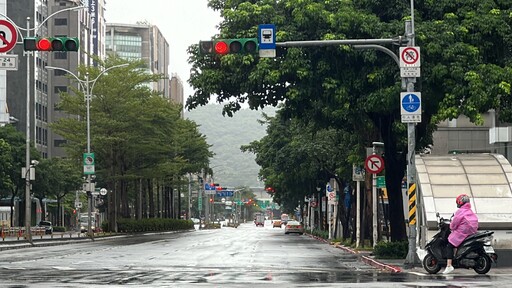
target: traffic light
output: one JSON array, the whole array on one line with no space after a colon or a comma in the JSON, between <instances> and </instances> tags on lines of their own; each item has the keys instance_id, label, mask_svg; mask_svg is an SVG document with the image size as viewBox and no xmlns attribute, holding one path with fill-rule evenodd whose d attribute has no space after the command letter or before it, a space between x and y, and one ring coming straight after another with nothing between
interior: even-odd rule
<instances>
[{"instance_id":1,"label":"traffic light","mask_svg":"<svg viewBox=\"0 0 512 288\"><path fill-rule=\"evenodd\" d=\"M214 201L213 197L212 199L211 197L209 200L210 203L213 203Z\"/></svg>"},{"instance_id":2,"label":"traffic light","mask_svg":"<svg viewBox=\"0 0 512 288\"><path fill-rule=\"evenodd\" d=\"M258 52L259 45L257 38L240 38L236 39L219 39L212 41L200 41L199 46L200 54L224 55L229 54L253 54Z\"/></svg>"},{"instance_id":3,"label":"traffic light","mask_svg":"<svg viewBox=\"0 0 512 288\"><path fill-rule=\"evenodd\" d=\"M24 47L24 51L45 51L52 52L50 51L59 52L63 52L78 51L79 47L79 41L77 37L28 37L23 39Z\"/></svg>"}]
</instances>

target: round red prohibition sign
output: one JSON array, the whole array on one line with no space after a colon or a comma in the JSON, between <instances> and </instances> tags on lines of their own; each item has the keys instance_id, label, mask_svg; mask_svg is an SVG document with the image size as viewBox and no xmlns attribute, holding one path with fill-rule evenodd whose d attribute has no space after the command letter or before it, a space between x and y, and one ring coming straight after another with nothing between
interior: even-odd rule
<instances>
[{"instance_id":1,"label":"round red prohibition sign","mask_svg":"<svg viewBox=\"0 0 512 288\"><path fill-rule=\"evenodd\" d=\"M16 44L17 38L17 34L16 30L14 26L11 22L1 19L0 20L0 53L3 53L8 52L13 49Z\"/></svg>"},{"instance_id":2,"label":"round red prohibition sign","mask_svg":"<svg viewBox=\"0 0 512 288\"><path fill-rule=\"evenodd\" d=\"M405 64L414 64L418 61L419 57L419 52L413 47L406 47L402 52L402 56L401 54L402 59Z\"/></svg>"},{"instance_id":3,"label":"round red prohibition sign","mask_svg":"<svg viewBox=\"0 0 512 288\"><path fill-rule=\"evenodd\" d=\"M379 155L375 154L367 157L365 161L365 167L368 172L373 174L377 174L381 172L384 168L384 161L382 157Z\"/></svg>"}]
</instances>

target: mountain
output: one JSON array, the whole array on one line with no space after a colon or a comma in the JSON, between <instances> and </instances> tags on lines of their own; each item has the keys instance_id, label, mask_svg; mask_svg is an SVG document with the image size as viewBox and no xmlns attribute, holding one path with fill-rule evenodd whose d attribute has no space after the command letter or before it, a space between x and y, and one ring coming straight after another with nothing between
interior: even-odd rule
<instances>
[{"instance_id":1,"label":"mountain","mask_svg":"<svg viewBox=\"0 0 512 288\"><path fill-rule=\"evenodd\" d=\"M213 146L210 149L215 153L210 165L214 173L214 182L218 183L222 186L231 188L239 186L257 187L261 187L265 184L258 180L258 173L260 168L255 161L255 155L251 153L245 153L240 150L241 146L251 143L252 141L259 140L266 135L266 126L261 124L256 120L263 119L262 114L275 115L276 108L272 107L268 107L261 110L257 110L243 109L235 113L233 117L222 116L222 105L218 104L209 104L190 111L185 111L185 117L193 121L199 125L199 131L206 136L208 143Z\"/></svg>"}]
</instances>

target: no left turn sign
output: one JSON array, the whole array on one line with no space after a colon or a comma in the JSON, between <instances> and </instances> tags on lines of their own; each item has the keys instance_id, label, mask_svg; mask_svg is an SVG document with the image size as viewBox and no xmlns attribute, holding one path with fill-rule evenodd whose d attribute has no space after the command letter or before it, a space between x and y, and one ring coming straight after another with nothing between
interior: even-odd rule
<instances>
[{"instance_id":1,"label":"no left turn sign","mask_svg":"<svg viewBox=\"0 0 512 288\"><path fill-rule=\"evenodd\" d=\"M365 161L365 167L368 172L373 174L377 174L381 172L384 168L384 162L383 158L379 155L375 154L368 156Z\"/></svg>"},{"instance_id":2,"label":"no left turn sign","mask_svg":"<svg viewBox=\"0 0 512 288\"><path fill-rule=\"evenodd\" d=\"M8 52L13 49L16 44L17 40L17 33L15 28L13 24L10 22L6 20L0 19L0 53L3 53Z\"/></svg>"},{"instance_id":3,"label":"no left turn sign","mask_svg":"<svg viewBox=\"0 0 512 288\"><path fill-rule=\"evenodd\" d=\"M420 47L400 47L400 67L420 67Z\"/></svg>"}]
</instances>

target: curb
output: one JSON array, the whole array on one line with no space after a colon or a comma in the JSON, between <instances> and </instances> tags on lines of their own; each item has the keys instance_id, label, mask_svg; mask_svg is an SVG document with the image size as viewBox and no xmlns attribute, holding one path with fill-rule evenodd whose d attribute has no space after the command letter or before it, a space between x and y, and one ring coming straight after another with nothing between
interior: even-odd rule
<instances>
[{"instance_id":1,"label":"curb","mask_svg":"<svg viewBox=\"0 0 512 288\"><path fill-rule=\"evenodd\" d=\"M375 267L379 269L394 273L400 273L404 271L399 267L380 262L369 256L363 255L357 251L354 250L350 248L339 244L335 244L325 239L310 234L306 234L310 237L320 241L334 246L335 247L343 250L350 253L360 255L362 261L368 265Z\"/></svg>"}]
</instances>

